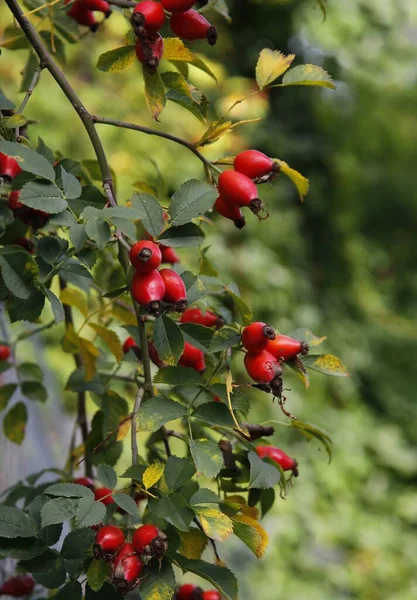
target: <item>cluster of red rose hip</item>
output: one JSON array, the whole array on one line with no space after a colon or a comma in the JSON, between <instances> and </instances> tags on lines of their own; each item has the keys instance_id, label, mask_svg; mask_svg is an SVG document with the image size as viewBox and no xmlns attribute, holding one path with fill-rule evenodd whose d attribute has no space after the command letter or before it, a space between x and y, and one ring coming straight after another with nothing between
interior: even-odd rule
<instances>
[{"instance_id":1,"label":"cluster of red rose hip","mask_svg":"<svg viewBox=\"0 0 417 600\"><path fill-rule=\"evenodd\" d=\"M232 220L237 228L242 229L246 223L241 208L248 207L256 216L263 209L263 205L258 196L256 184L273 181L279 174L279 165L265 154L257 150L245 150L234 159L234 170L223 171L220 175L218 181L219 196L216 201L214 207L217 212L228 219Z\"/></svg>"},{"instance_id":2,"label":"cluster of red rose hip","mask_svg":"<svg viewBox=\"0 0 417 600\"><path fill-rule=\"evenodd\" d=\"M104 14L106 19L110 16L112 12L110 5L106 0L75 0L72 4L67 14L75 20L78 24L89 27L91 31L96 32L100 24L95 17L94 12L99 12ZM64 4L69 4L72 0L65 0Z\"/></svg>"},{"instance_id":3,"label":"cluster of red rose hip","mask_svg":"<svg viewBox=\"0 0 417 600\"><path fill-rule=\"evenodd\" d=\"M26 224L32 226L34 230L43 227L51 216L48 213L25 206L19 200L20 193L17 189L9 193L8 206L19 219ZM5 183L10 184L15 177L20 174L22 170L17 161L12 157L0 153L0 177ZM12 243L22 246L31 253L33 250L33 244L26 238L19 238Z\"/></svg>"},{"instance_id":4,"label":"cluster of red rose hip","mask_svg":"<svg viewBox=\"0 0 417 600\"><path fill-rule=\"evenodd\" d=\"M164 25L166 18L165 10L170 13L170 26L173 33L182 38L190 41L205 39L212 45L216 43L217 37L216 28L210 24L204 16L192 9L196 0L162 0L158 2L144 0L137 4L131 17L131 22L136 38L135 48L137 57L146 67L150 73L155 72L163 55L164 47L163 39L158 32Z\"/></svg>"},{"instance_id":5,"label":"cluster of red rose hip","mask_svg":"<svg viewBox=\"0 0 417 600\"><path fill-rule=\"evenodd\" d=\"M29 596L33 591L35 587L35 581L31 575L18 575L6 579L0 587L0 596L22 597Z\"/></svg>"},{"instance_id":6,"label":"cluster of red rose hip","mask_svg":"<svg viewBox=\"0 0 417 600\"><path fill-rule=\"evenodd\" d=\"M247 372L253 380L259 384L260 389L272 392L276 397L281 398L282 392L282 366L285 361L296 360L299 354L308 354L309 346L305 342L299 341L288 336L277 334L272 326L261 322L255 322L243 329L242 336L242 344L248 352L245 354L244 363Z\"/></svg>"}]
</instances>

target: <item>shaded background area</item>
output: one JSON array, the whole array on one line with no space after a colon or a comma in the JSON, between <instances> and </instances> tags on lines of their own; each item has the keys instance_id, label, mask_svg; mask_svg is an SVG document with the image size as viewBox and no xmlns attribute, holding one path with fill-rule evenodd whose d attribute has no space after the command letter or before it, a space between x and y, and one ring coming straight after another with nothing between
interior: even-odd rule
<instances>
[{"instance_id":1,"label":"shaded background area","mask_svg":"<svg viewBox=\"0 0 417 600\"><path fill-rule=\"evenodd\" d=\"M251 88L258 52L266 46L297 54L297 61L319 63L337 79L337 92L305 88L279 89L244 103L234 113L235 118L265 117L261 123L240 128L206 151L214 159L251 146L284 160L310 178L311 190L303 207L290 184L281 178L271 188L262 188L262 198L269 203L271 219L259 223L252 217L241 233L222 220L207 229L210 258L227 281L235 279L257 318L271 322L284 334L302 326L328 338L326 348L342 357L353 375L349 381L312 376L312 388L306 393L297 379L290 380L289 407L300 418L323 427L332 435L335 445L332 465L317 444L304 441L296 432L277 425L273 441L298 459L301 473L286 501L279 502L264 522L271 539L266 556L259 564L240 544L226 543L222 556L239 575L242 599L319 600L414 600L417 596L417 449L417 405L415 401L417 329L415 313L417 281L417 194L416 190L417 138L417 4L412 0L329 0L328 18L324 24L315 0L236 0L230 5L234 24L230 27L216 17L221 39L213 50L197 44L220 79L219 88L205 75L193 70L191 80L206 92L218 113ZM67 53L69 78L93 113L150 125L142 97L142 79L137 66L114 76L90 69L102 52L118 46L127 28L122 16L115 14L95 37L89 35ZM161 140L102 126L102 135L115 172L121 201L128 200L135 180L159 185L153 161L161 168L170 192L187 177L202 176L199 162L186 151ZM72 110L46 72L25 114L39 122L31 131L73 158L93 158L89 143ZM26 456L33 454L42 426L42 406L39 418L30 420L29 437L20 451L0 440L1 457L13 454L16 464L2 461L1 484L22 474ZM195 118L173 104L163 113L160 128L196 140L204 129ZM18 100L18 76L27 57L27 49L14 53L4 51L0 59L0 82L8 97ZM48 330L45 363L64 381L72 366L64 366L55 347L61 333ZM251 421L282 418L264 394L254 397ZM193 252L182 254L190 269L199 268ZM51 459L61 452L57 440L51 438ZM39 468L44 466L46 450L39 448ZM9 23L0 7L0 30ZM26 358L38 350L27 346L21 352ZM75 399L67 396L64 410L69 411ZM59 397L48 401L59 408ZM243 366L235 364L235 379Z\"/></svg>"}]
</instances>

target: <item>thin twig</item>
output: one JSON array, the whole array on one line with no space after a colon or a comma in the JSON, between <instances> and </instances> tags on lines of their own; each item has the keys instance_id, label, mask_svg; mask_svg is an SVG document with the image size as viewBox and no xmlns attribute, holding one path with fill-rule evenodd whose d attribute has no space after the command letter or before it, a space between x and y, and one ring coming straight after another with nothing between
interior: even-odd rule
<instances>
[{"instance_id":1,"label":"thin twig","mask_svg":"<svg viewBox=\"0 0 417 600\"><path fill-rule=\"evenodd\" d=\"M131 443L132 461L132 465L136 465L138 461L137 429L136 419L144 394L144 387L139 387L135 400L132 416L131 433Z\"/></svg>"},{"instance_id":2,"label":"thin twig","mask_svg":"<svg viewBox=\"0 0 417 600\"><path fill-rule=\"evenodd\" d=\"M138 3L130 0L109 0L109 4L123 8L134 8L137 4Z\"/></svg>"},{"instance_id":3,"label":"thin twig","mask_svg":"<svg viewBox=\"0 0 417 600\"><path fill-rule=\"evenodd\" d=\"M39 80L41 72L43 67L41 63L36 69L33 75L32 79L28 88L25 96L19 108L18 109L16 114L22 114L35 88Z\"/></svg>"}]
</instances>

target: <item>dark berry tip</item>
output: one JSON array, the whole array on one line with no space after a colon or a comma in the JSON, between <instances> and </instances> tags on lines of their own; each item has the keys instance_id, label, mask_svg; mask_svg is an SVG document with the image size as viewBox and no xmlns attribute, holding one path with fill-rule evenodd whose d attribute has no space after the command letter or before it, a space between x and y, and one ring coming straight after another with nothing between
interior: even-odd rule
<instances>
[{"instance_id":1,"label":"dark berry tip","mask_svg":"<svg viewBox=\"0 0 417 600\"><path fill-rule=\"evenodd\" d=\"M212 26L208 29L207 34L207 40L209 44L213 46L214 45L216 44L218 36L217 32L216 27Z\"/></svg>"},{"instance_id":2,"label":"dark berry tip","mask_svg":"<svg viewBox=\"0 0 417 600\"><path fill-rule=\"evenodd\" d=\"M152 314L156 317L160 316L161 312L161 301L157 300L153 301L151 301L148 306L148 312Z\"/></svg>"},{"instance_id":3,"label":"dark berry tip","mask_svg":"<svg viewBox=\"0 0 417 600\"><path fill-rule=\"evenodd\" d=\"M242 217L242 218L234 220L234 225L235 223L236 228L241 229L246 226L246 221L244 217Z\"/></svg>"},{"instance_id":4,"label":"dark berry tip","mask_svg":"<svg viewBox=\"0 0 417 600\"><path fill-rule=\"evenodd\" d=\"M90 26L90 28L91 32L96 33L98 31L99 27L99 23L97 23Z\"/></svg>"},{"instance_id":5,"label":"dark berry tip","mask_svg":"<svg viewBox=\"0 0 417 600\"><path fill-rule=\"evenodd\" d=\"M148 262L151 259L152 255L152 250L149 248L142 248L138 254L138 258L140 258L140 260L144 262Z\"/></svg>"},{"instance_id":6,"label":"dark berry tip","mask_svg":"<svg viewBox=\"0 0 417 600\"><path fill-rule=\"evenodd\" d=\"M263 332L264 336L268 338L270 340L274 340L276 336L276 333L274 328L270 325L266 324L263 328Z\"/></svg>"},{"instance_id":7,"label":"dark berry tip","mask_svg":"<svg viewBox=\"0 0 417 600\"><path fill-rule=\"evenodd\" d=\"M138 13L133 13L130 20L131 24L134 28L139 27L143 27L145 20L144 16L141 13L137 12Z\"/></svg>"},{"instance_id":8,"label":"dark berry tip","mask_svg":"<svg viewBox=\"0 0 417 600\"><path fill-rule=\"evenodd\" d=\"M282 372L280 368L281 373L277 372L277 373L274 378L271 382L270 384L271 390L274 396L278 398L281 398L283 389L283 385L281 377Z\"/></svg>"},{"instance_id":9,"label":"dark berry tip","mask_svg":"<svg viewBox=\"0 0 417 600\"><path fill-rule=\"evenodd\" d=\"M292 468L292 474L294 477L298 477L299 475L298 464L297 460L294 460L294 464Z\"/></svg>"},{"instance_id":10,"label":"dark berry tip","mask_svg":"<svg viewBox=\"0 0 417 600\"><path fill-rule=\"evenodd\" d=\"M250 210L256 215L263 209L263 205L261 200L258 198L256 198L252 200L249 205Z\"/></svg>"},{"instance_id":11,"label":"dark berry tip","mask_svg":"<svg viewBox=\"0 0 417 600\"><path fill-rule=\"evenodd\" d=\"M179 301L175 304L175 308L176 312L181 313L185 312L185 309L186 311L188 305L188 301L185 299Z\"/></svg>"},{"instance_id":12,"label":"dark berry tip","mask_svg":"<svg viewBox=\"0 0 417 600\"><path fill-rule=\"evenodd\" d=\"M307 355L309 351L310 347L308 343L304 342L302 342L301 345L301 349L300 353L303 355Z\"/></svg>"}]
</instances>

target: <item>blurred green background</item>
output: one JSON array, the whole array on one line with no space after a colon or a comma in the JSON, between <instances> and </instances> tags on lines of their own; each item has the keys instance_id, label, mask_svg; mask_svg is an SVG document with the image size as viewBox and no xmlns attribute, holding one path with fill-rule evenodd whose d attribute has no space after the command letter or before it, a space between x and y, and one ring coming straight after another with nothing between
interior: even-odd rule
<instances>
[{"instance_id":1,"label":"blurred green background","mask_svg":"<svg viewBox=\"0 0 417 600\"><path fill-rule=\"evenodd\" d=\"M237 231L223 219L207 230L210 257L225 281L235 280L257 318L270 322L285 334L301 326L327 337L326 348L341 357L351 372L350 380L326 378L313 373L311 389L307 393L297 379L290 380L289 409L301 418L326 429L334 439L334 457L329 467L324 451L315 442L307 443L297 432L277 425L273 441L298 459L301 473L287 499L279 502L265 520L271 546L260 563L239 543L227 541L221 555L239 575L242 599L319 600L414 600L417 596L417 405L414 400L417 377L414 361L417 348L416 292L417 288L417 193L416 188L417 138L417 2L409 0L329 0L325 23L315 0L235 0L229 3L233 19L231 27L214 15L221 36L215 49L196 43L219 78L219 87L207 76L193 69L190 80L208 94L213 106L212 117L252 88L257 55L264 46L295 53L298 61L324 66L338 82L336 91L300 87L274 90L269 97L259 96L237 107L234 118L264 117L260 123L239 128L205 151L211 159L229 155L251 146L286 161L309 178L312 187L304 205L300 205L294 187L282 177L271 187L263 187L261 197L269 203L270 219L259 223L253 216L243 231ZM66 53L69 78L92 113L152 125L143 100L141 73L136 65L115 76L92 69L100 53L120 45L128 26L121 15L115 14L96 36L88 35ZM102 136L116 175L120 200L128 200L136 180L158 185L155 162L172 192L184 179L203 176L200 164L189 152L166 141L101 125ZM73 111L46 72L25 113L40 123L31 127L31 135L40 135L48 145L74 158L93 158L89 142ZM195 140L205 129L193 116L170 104L155 127ZM19 75L27 58L27 50L5 52L0 58L0 81L6 95L18 102ZM64 428L56 402L47 428L41 412L28 428L44 427L51 459L63 460L58 429ZM282 418L279 409L263 394L254 397L251 421ZM53 344L60 335L48 332L50 344L43 362L64 380L68 370ZM33 452L30 434L20 453L13 450L13 462ZM192 269L199 268L194 253L183 253L185 263ZM0 31L11 22L3 5L0 9ZM3 457L12 451L2 439ZM42 455L36 457L39 469L47 459ZM239 377L240 362L234 376Z\"/></svg>"}]
</instances>

